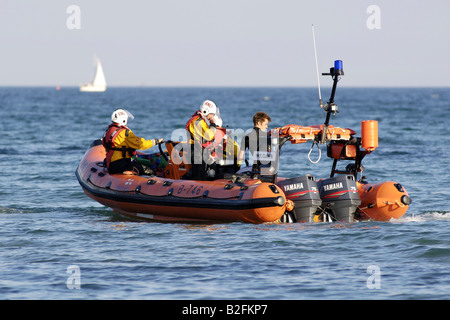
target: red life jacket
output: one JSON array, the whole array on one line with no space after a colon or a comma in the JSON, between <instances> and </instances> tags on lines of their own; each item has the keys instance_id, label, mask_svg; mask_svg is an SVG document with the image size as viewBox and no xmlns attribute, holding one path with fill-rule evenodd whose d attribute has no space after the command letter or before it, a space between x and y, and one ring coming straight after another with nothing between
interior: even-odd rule
<instances>
[{"instance_id":1,"label":"red life jacket","mask_svg":"<svg viewBox=\"0 0 450 320\"><path fill-rule=\"evenodd\" d=\"M129 159L135 154L136 150L131 148L127 148L125 145L119 148L116 146L115 141L116 137L124 130L126 130L125 135L128 136L130 129L125 126L120 126L115 123L111 123L108 127L103 137L102 142L107 152L105 160L107 168L109 168L114 151L122 151L122 157L127 159L127 153L129 153Z\"/></svg>"}]
</instances>

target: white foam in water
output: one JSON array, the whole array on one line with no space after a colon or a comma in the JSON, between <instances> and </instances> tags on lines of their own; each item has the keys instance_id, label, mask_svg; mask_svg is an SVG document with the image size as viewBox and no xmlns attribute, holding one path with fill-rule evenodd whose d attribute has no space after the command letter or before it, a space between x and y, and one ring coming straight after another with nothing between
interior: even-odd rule
<instances>
[{"instance_id":1,"label":"white foam in water","mask_svg":"<svg viewBox=\"0 0 450 320\"><path fill-rule=\"evenodd\" d=\"M391 219L390 223L391 222L393 223L412 222L430 221L441 220L446 220L450 221L450 212L446 211L436 211L434 212L427 212L419 214L416 214L406 215L399 219Z\"/></svg>"}]
</instances>

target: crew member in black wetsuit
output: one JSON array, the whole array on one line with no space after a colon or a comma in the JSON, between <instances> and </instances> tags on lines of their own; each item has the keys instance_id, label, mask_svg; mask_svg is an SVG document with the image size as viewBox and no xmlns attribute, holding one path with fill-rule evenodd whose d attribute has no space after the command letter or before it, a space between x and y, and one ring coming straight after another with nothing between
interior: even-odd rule
<instances>
[{"instance_id":1,"label":"crew member in black wetsuit","mask_svg":"<svg viewBox=\"0 0 450 320\"><path fill-rule=\"evenodd\" d=\"M260 111L256 113L253 117L253 121L254 127L251 132L250 132L243 137L241 142L240 151L238 158L238 162L245 160L247 164L247 160L245 158L245 150L248 149L253 159L253 163L252 170L254 172L260 171L261 163L257 158L257 152L270 152L271 142L270 138L267 132L268 124L271 120L270 116L265 112ZM241 164L241 168L243 167Z\"/></svg>"}]
</instances>

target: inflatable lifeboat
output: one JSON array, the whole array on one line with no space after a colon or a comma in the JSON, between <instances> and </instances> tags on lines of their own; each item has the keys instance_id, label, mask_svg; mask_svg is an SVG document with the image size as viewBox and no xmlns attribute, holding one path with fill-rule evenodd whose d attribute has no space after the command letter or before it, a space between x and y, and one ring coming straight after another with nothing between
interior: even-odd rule
<instances>
[{"instance_id":1,"label":"inflatable lifeboat","mask_svg":"<svg viewBox=\"0 0 450 320\"><path fill-rule=\"evenodd\" d=\"M343 70L330 68L330 72L323 75L332 75L334 82L329 102L323 106L320 98L320 105L327 113L324 125L305 126L290 124L270 131L272 147L266 158L270 159L266 173L245 170L226 175L216 175L208 181L201 181L184 179L190 167L187 155L183 153L183 142L167 141L165 145L167 150L163 151L160 144L160 152L152 155L138 153L137 161L151 161L156 175L148 176L139 176L128 173L118 174L109 174L103 163L106 152L100 140L94 141L87 151L76 171L76 176L85 193L91 198L123 215L138 219L173 222L200 222L209 221L261 223L272 222L290 223L295 222L331 222L336 221L351 222L365 220L385 221L401 218L407 211L412 200L403 186L399 183L391 181L370 184L363 175L362 159L378 147L378 121L371 120L361 121L361 136L357 138L355 130L340 128L329 124L330 115L337 113L337 105L333 103L338 77L343 75ZM289 141L293 144L312 142L311 151L314 146L326 146L327 156L333 160L330 177L322 179L317 179L309 174L291 178L281 178L276 175L281 146ZM337 169L341 161L347 161L347 166L343 169ZM342 61L338 61L336 65L342 69Z\"/></svg>"},{"instance_id":2,"label":"inflatable lifeboat","mask_svg":"<svg viewBox=\"0 0 450 320\"><path fill-rule=\"evenodd\" d=\"M252 176L245 172L209 181L184 180L183 176L188 172L190 166L176 147L180 142L166 141L167 151L149 155L138 153L139 161L151 161L156 174L151 176L139 176L129 172L110 175L104 165L106 152L100 140L94 141L88 149L76 171L77 178L85 193L91 198L123 215L137 219L172 222L231 222L236 221L252 223L279 222L330 222L334 221L351 222L365 220L387 221L400 218L405 214L411 201L406 191L401 184L391 181L373 184L367 183L364 177L357 181L357 174L363 170L361 165L362 157L374 150L376 144L366 145L367 141L360 138L354 138L354 130L331 127L326 131L331 141L327 146L328 156L334 159L331 176L325 179L317 179L311 175L289 178L273 176ZM324 130L321 126L304 127L296 125L288 125L274 130L271 134L278 134L282 141L290 141L294 144L320 139ZM355 162L346 167L344 171L337 170L337 161L350 160ZM281 144L276 152L279 157ZM361 150L361 145L365 146L366 150ZM371 138L376 134L373 130ZM312 134L308 136L301 132Z\"/></svg>"}]
</instances>

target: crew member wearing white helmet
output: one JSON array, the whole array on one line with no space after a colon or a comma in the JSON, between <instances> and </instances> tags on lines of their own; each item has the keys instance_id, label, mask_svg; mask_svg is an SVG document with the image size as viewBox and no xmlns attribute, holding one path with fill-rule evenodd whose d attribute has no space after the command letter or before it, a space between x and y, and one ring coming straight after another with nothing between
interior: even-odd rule
<instances>
[{"instance_id":1,"label":"crew member wearing white helmet","mask_svg":"<svg viewBox=\"0 0 450 320\"><path fill-rule=\"evenodd\" d=\"M194 144L194 140L202 140L206 142L214 140L215 128L222 125L222 121L216 105L212 100L206 100L195 113L191 116L190 120L186 123L186 128L190 134L190 144Z\"/></svg>"},{"instance_id":2,"label":"crew member wearing white helmet","mask_svg":"<svg viewBox=\"0 0 450 320\"><path fill-rule=\"evenodd\" d=\"M157 144L162 143L164 139L153 139L149 140L136 136L127 126L128 119L133 121L134 117L131 113L124 109L118 109L113 112L111 117L112 121L105 133L102 140L104 146L107 152L105 162L110 174L121 173L128 171L138 172L139 175L147 174L148 175L153 173L151 169L140 163L131 159L137 150L145 150L150 148Z\"/></svg>"},{"instance_id":3,"label":"crew member wearing white helmet","mask_svg":"<svg viewBox=\"0 0 450 320\"><path fill-rule=\"evenodd\" d=\"M205 100L198 110L192 115L186 125L186 129L189 133L190 142L191 148L192 178L202 180L206 178L205 163L203 156L203 149L211 146L215 138L216 128L222 126L222 120L220 117L220 113L218 108L214 102L210 100Z\"/></svg>"}]
</instances>

